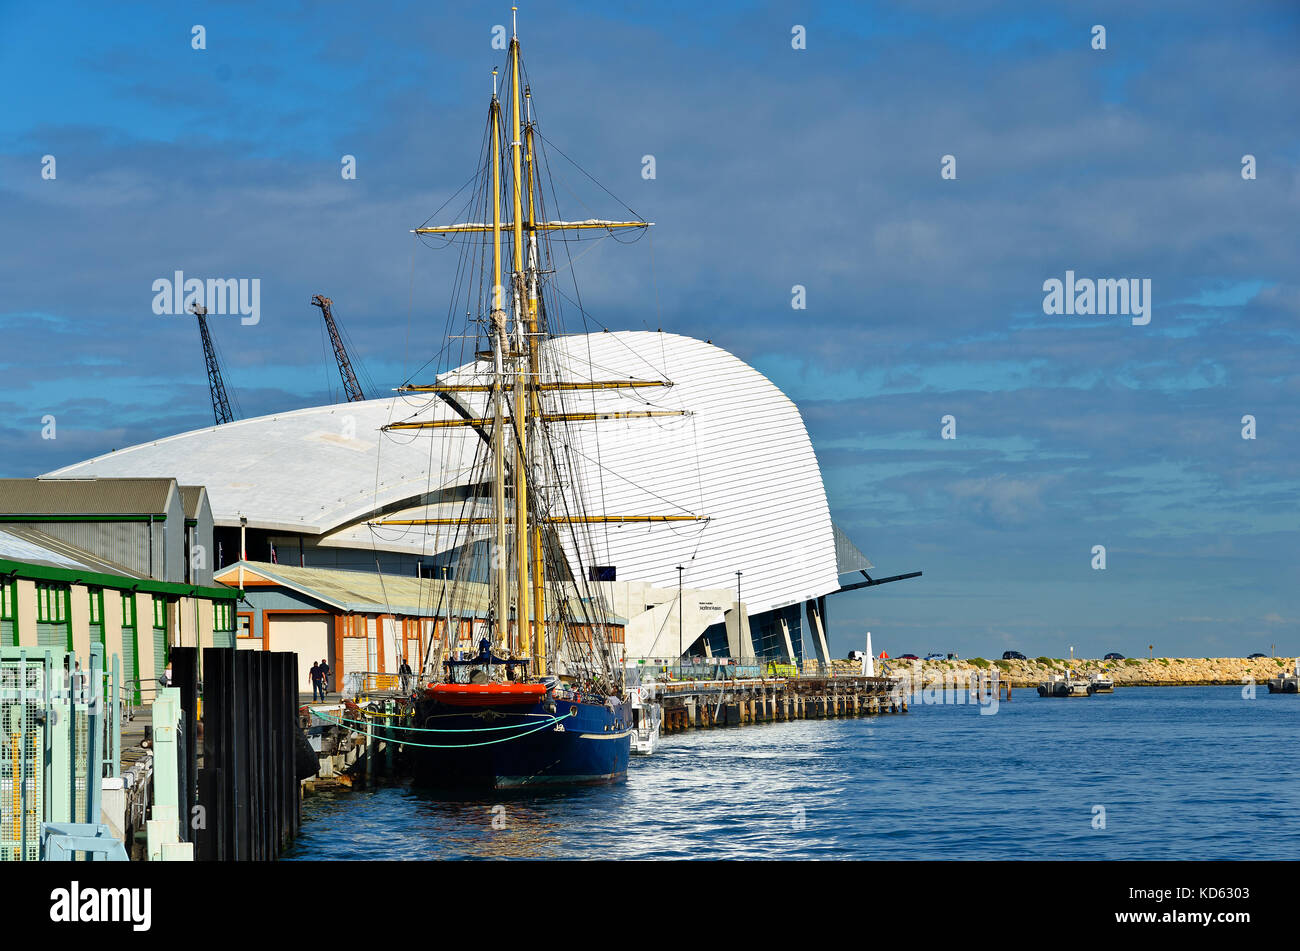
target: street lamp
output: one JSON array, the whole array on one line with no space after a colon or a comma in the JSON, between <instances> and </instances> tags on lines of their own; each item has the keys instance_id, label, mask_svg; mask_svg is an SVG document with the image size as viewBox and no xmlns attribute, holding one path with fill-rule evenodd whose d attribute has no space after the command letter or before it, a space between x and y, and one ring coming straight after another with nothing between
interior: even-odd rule
<instances>
[{"instance_id":1,"label":"street lamp","mask_svg":"<svg viewBox=\"0 0 1300 951\"><path fill-rule=\"evenodd\" d=\"M244 563L246 560L246 530L248 521L246 516L240 515L240 565L238 575L238 585L242 592L244 586ZM152 552L152 532L150 538L150 546Z\"/></svg>"},{"instance_id":2,"label":"street lamp","mask_svg":"<svg viewBox=\"0 0 1300 951\"><path fill-rule=\"evenodd\" d=\"M681 659L683 652L683 645L682 640L683 636L682 627L682 583L684 567L680 565L675 567L679 574L679 595L678 599L679 615L679 666L681 663Z\"/></svg>"},{"instance_id":3,"label":"street lamp","mask_svg":"<svg viewBox=\"0 0 1300 951\"><path fill-rule=\"evenodd\" d=\"M748 657L752 651L752 645L747 643L743 640L744 628L742 621L741 594L740 580L743 573L738 569L735 573L737 578L736 626L737 640L741 647L743 657Z\"/></svg>"}]
</instances>

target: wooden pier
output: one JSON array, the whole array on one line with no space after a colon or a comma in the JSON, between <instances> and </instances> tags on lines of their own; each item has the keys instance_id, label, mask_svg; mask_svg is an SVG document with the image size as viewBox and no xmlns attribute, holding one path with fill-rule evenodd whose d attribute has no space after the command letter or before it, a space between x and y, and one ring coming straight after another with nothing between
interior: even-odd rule
<instances>
[{"instance_id":1,"label":"wooden pier","mask_svg":"<svg viewBox=\"0 0 1300 951\"><path fill-rule=\"evenodd\" d=\"M678 733L687 730L808 719L860 716L908 712L906 694L895 695L898 681L889 678L851 676L847 677L661 682L656 685L663 708L662 733Z\"/></svg>"}]
</instances>

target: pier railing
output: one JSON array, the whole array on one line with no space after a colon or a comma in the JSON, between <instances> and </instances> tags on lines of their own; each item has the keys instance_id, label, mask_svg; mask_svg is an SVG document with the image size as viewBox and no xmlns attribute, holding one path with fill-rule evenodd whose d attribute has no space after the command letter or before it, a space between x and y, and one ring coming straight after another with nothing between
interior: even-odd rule
<instances>
[{"instance_id":1,"label":"pier railing","mask_svg":"<svg viewBox=\"0 0 1300 951\"><path fill-rule=\"evenodd\" d=\"M368 694L390 692L407 692L416 685L419 675L414 673L405 675L397 673L352 671L344 675L342 696L349 699Z\"/></svg>"},{"instance_id":2,"label":"pier railing","mask_svg":"<svg viewBox=\"0 0 1300 951\"><path fill-rule=\"evenodd\" d=\"M748 664L720 663L716 661L705 661L693 664L675 665L657 665L649 671L641 673L642 679L647 679L647 673L652 674L655 680L673 682L735 680L751 680L764 678L764 666L756 662Z\"/></svg>"},{"instance_id":3,"label":"pier railing","mask_svg":"<svg viewBox=\"0 0 1300 951\"><path fill-rule=\"evenodd\" d=\"M663 682L718 681L725 680L788 680L802 677L820 679L849 676L855 677L862 676L856 671L846 672L842 667L837 670L833 664L812 659L798 661L787 658L745 659L738 663L728 658L699 659L694 663L674 665L668 664L642 664L628 670L635 670L641 681L652 679Z\"/></svg>"}]
</instances>

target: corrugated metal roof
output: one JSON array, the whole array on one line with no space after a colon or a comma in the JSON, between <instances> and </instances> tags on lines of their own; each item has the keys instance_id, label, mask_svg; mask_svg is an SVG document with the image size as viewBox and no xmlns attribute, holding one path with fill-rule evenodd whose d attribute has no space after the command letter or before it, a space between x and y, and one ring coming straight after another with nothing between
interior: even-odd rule
<instances>
[{"instance_id":1,"label":"corrugated metal roof","mask_svg":"<svg viewBox=\"0 0 1300 951\"><path fill-rule=\"evenodd\" d=\"M165 514L171 493L176 485L173 478L46 477L34 479L0 479L0 515L136 515Z\"/></svg>"},{"instance_id":2,"label":"corrugated metal roof","mask_svg":"<svg viewBox=\"0 0 1300 951\"><path fill-rule=\"evenodd\" d=\"M201 503L206 491L204 486L191 486L187 485L178 487L181 494L186 519L197 519Z\"/></svg>"},{"instance_id":3,"label":"corrugated metal roof","mask_svg":"<svg viewBox=\"0 0 1300 951\"><path fill-rule=\"evenodd\" d=\"M121 575L128 578L141 578L145 577L115 562L102 558L29 526L7 525L0 529L0 558L60 568L79 568L98 573Z\"/></svg>"},{"instance_id":4,"label":"corrugated metal roof","mask_svg":"<svg viewBox=\"0 0 1300 951\"><path fill-rule=\"evenodd\" d=\"M444 590L450 591L454 601L451 612L458 617L488 617L491 595L491 585L460 581L445 589L443 580L351 570L300 567L275 563L244 561L243 565L247 572L297 591L345 612L358 613L389 613L398 615L432 617L440 616L447 609L443 599ZM238 586L239 563L225 567L215 573L216 580L224 584ZM626 617L610 615L611 623L627 624Z\"/></svg>"},{"instance_id":5,"label":"corrugated metal roof","mask_svg":"<svg viewBox=\"0 0 1300 951\"><path fill-rule=\"evenodd\" d=\"M308 595L346 612L365 613L390 613L414 616L434 616L438 609L443 588L442 580L336 569L312 568L273 563L248 561L242 563L247 571ZM471 610L487 608L488 586L461 582L457 587L461 600L469 593ZM237 586L239 562L221 569L214 577L223 583Z\"/></svg>"}]
</instances>

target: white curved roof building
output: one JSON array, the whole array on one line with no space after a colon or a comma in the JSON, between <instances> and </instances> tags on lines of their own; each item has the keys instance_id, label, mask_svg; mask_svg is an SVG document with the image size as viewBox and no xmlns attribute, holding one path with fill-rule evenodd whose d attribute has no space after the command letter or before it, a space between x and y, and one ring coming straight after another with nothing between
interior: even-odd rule
<instances>
[{"instance_id":1,"label":"white curved roof building","mask_svg":"<svg viewBox=\"0 0 1300 951\"><path fill-rule=\"evenodd\" d=\"M619 579L666 589L677 587L680 564L687 588L734 590L741 571L746 615L754 616L814 601L840 588L839 573L872 567L833 528L818 463L797 406L759 372L717 346L683 336L656 332L610 332L553 338L543 346L561 381L633 380L670 382L671 386L583 391L564 395L565 411L602 414L648 411L683 414L561 424L591 515L695 515L701 522L606 524L592 527L594 563L615 568ZM216 526L237 529L243 516L254 537L276 546L276 560L288 563L404 572L448 560L453 529L373 525L376 518L416 519L451 513L460 504L443 500L469 490L481 437L471 428L381 432L389 422L457 417L453 409L437 397L405 396L315 407L198 430L113 452L51 473L58 476L171 476L186 484L206 485ZM472 363L439 379L465 381L474 371ZM234 562L238 552L226 549L220 561Z\"/></svg>"}]
</instances>

